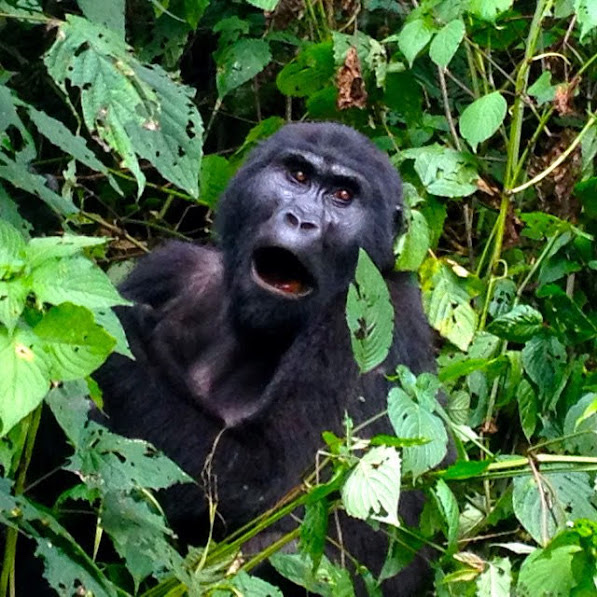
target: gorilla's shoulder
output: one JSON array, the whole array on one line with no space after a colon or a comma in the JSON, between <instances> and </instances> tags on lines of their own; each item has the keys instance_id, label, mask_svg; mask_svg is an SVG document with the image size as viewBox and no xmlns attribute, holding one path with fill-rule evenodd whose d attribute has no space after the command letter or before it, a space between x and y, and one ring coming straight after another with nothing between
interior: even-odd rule
<instances>
[{"instance_id":1,"label":"gorilla's shoulder","mask_svg":"<svg viewBox=\"0 0 597 597\"><path fill-rule=\"evenodd\" d=\"M193 297L195 301L221 287L223 272L221 252L213 247L196 245L188 242L169 241L145 257L141 258L131 274L120 288L121 293L128 299L157 308L162 307L176 297Z\"/></svg>"}]
</instances>

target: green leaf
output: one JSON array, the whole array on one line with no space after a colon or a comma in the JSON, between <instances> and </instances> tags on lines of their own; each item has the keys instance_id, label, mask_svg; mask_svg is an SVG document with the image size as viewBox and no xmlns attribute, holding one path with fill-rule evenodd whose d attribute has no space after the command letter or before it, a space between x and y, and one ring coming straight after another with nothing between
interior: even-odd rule
<instances>
[{"instance_id":1,"label":"green leaf","mask_svg":"<svg viewBox=\"0 0 597 597\"><path fill-rule=\"evenodd\" d=\"M455 480L460 480L478 477L488 468L491 462L489 460L481 461L466 461L460 460L446 469L442 474L442 479Z\"/></svg>"},{"instance_id":2,"label":"green leaf","mask_svg":"<svg viewBox=\"0 0 597 597\"><path fill-rule=\"evenodd\" d=\"M416 19L406 23L400 32L397 39L399 48L402 53L408 61L410 67L412 67L414 61L417 56L430 40L435 30L433 26L424 19ZM390 41L386 38L385 42Z\"/></svg>"},{"instance_id":3,"label":"green leaf","mask_svg":"<svg viewBox=\"0 0 597 597\"><path fill-rule=\"evenodd\" d=\"M375 520L399 527L398 512L398 504L400 493L401 471L400 453L393 447L380 446L370 449L359 461L356 466L351 472L342 489L341 496L346 512L351 516L364 520Z\"/></svg>"},{"instance_id":4,"label":"green leaf","mask_svg":"<svg viewBox=\"0 0 597 597\"><path fill-rule=\"evenodd\" d=\"M133 360L134 360L134 356L131 352L125 332L120 321L112 309L95 309L93 311L96 323L100 325L111 337L115 339L116 343L114 347L114 351Z\"/></svg>"},{"instance_id":5,"label":"green leaf","mask_svg":"<svg viewBox=\"0 0 597 597\"><path fill-rule=\"evenodd\" d=\"M56 305L64 302L68 302L91 309L102 308L130 304L125 299L121 298L105 273L93 263L84 257L72 257L74 258L52 259L44 262L32 271L32 288L38 300Z\"/></svg>"},{"instance_id":6,"label":"green leaf","mask_svg":"<svg viewBox=\"0 0 597 597\"><path fill-rule=\"evenodd\" d=\"M214 154L204 156L202 160L199 180L200 196L200 201L206 205L213 209L217 204L219 198L227 187L228 183L234 172L233 168L226 158Z\"/></svg>"},{"instance_id":7,"label":"green leaf","mask_svg":"<svg viewBox=\"0 0 597 597\"><path fill-rule=\"evenodd\" d=\"M41 341L41 346L48 356L48 362L52 379L64 381L73 380L89 375L103 363L111 352L116 342L101 326L95 323L93 314L88 309L68 303L64 303L59 306L51 308L35 326L33 331Z\"/></svg>"},{"instance_id":8,"label":"green leaf","mask_svg":"<svg viewBox=\"0 0 597 597\"><path fill-rule=\"evenodd\" d=\"M411 399L405 391L395 387L390 390L388 397L388 415L397 436L407 438L424 438L430 441L423 445L412 447L405 447L402 452L403 462L403 471L412 474L415 478L439 464L447 453L447 434L441 419L425 407Z\"/></svg>"},{"instance_id":9,"label":"green leaf","mask_svg":"<svg viewBox=\"0 0 597 597\"><path fill-rule=\"evenodd\" d=\"M261 10L270 12L274 10L278 4L280 0L247 0L248 3L256 7L261 9Z\"/></svg>"},{"instance_id":10,"label":"green leaf","mask_svg":"<svg viewBox=\"0 0 597 597\"><path fill-rule=\"evenodd\" d=\"M351 333L351 343L354 356L362 373L370 371L385 360L392 342L394 326L394 311L387 286L382 276L364 250L360 248L358 261L355 275L355 282L350 284L348 292L346 307L346 317L348 326Z\"/></svg>"},{"instance_id":11,"label":"green leaf","mask_svg":"<svg viewBox=\"0 0 597 597\"><path fill-rule=\"evenodd\" d=\"M534 337L526 344L522 351L522 358L524 367L526 372L530 378L538 387L542 397L553 393L560 382L563 374L567 358L565 347L561 343L556 337L545 333Z\"/></svg>"},{"instance_id":12,"label":"green leaf","mask_svg":"<svg viewBox=\"0 0 597 597\"><path fill-rule=\"evenodd\" d=\"M115 32L120 38L124 40L125 34L125 0L103 0L100 3L95 0L77 0L77 3L85 17L97 24L108 28Z\"/></svg>"},{"instance_id":13,"label":"green leaf","mask_svg":"<svg viewBox=\"0 0 597 597\"><path fill-rule=\"evenodd\" d=\"M121 39L111 31L70 14L60 26L56 41L45 56L45 62L50 74L63 91L67 93L67 83L80 89L80 98L85 123L90 132L98 137L108 146L120 154L124 165L129 168L137 180L140 194L145 184L145 178L138 161L138 157L149 160L165 178L196 197L198 193L198 171L202 145L202 124L200 116L192 101L194 91L180 83L175 84L158 65L144 66L134 59Z\"/></svg>"},{"instance_id":14,"label":"green leaf","mask_svg":"<svg viewBox=\"0 0 597 597\"><path fill-rule=\"evenodd\" d=\"M101 514L102 527L110 536L117 552L126 562L127 569L132 576L135 583L135 592L137 592L141 582L150 575L158 577L166 570L170 572L177 569L183 570L183 559L167 541L173 537L173 533L167 526L164 517L156 512L154 506L147 499L139 500L123 492L109 491L103 498Z\"/></svg>"},{"instance_id":15,"label":"green leaf","mask_svg":"<svg viewBox=\"0 0 597 597\"><path fill-rule=\"evenodd\" d=\"M476 182L479 178L477 171L465 155L453 149L434 144L429 146L410 149L401 152L401 159L415 159L414 168L429 194L447 197L462 197L470 195L478 190Z\"/></svg>"},{"instance_id":16,"label":"green leaf","mask_svg":"<svg viewBox=\"0 0 597 597\"><path fill-rule=\"evenodd\" d=\"M477 588L476 597L510 597L511 593L512 579L511 563L509 559L505 558L496 558L489 561L485 570L480 574L476 580L476 586Z\"/></svg>"},{"instance_id":17,"label":"green leaf","mask_svg":"<svg viewBox=\"0 0 597 597\"><path fill-rule=\"evenodd\" d=\"M557 86L551 84L551 71L545 70L539 77L528 89L528 94L536 99L538 105L540 106L546 103L552 102L554 99Z\"/></svg>"},{"instance_id":18,"label":"green leaf","mask_svg":"<svg viewBox=\"0 0 597 597\"><path fill-rule=\"evenodd\" d=\"M459 509L458 504L454 495L444 480L440 479L437 482L433 492L438 509L442 516L445 523L446 531L446 538L448 541L448 551L452 552L456 551L459 527Z\"/></svg>"},{"instance_id":19,"label":"green leaf","mask_svg":"<svg viewBox=\"0 0 597 597\"><path fill-rule=\"evenodd\" d=\"M490 138L498 129L503 122L507 111L507 102L501 94L496 91L480 98L476 100L465 109L461 115L459 121L460 131L462 135L476 152L478 144Z\"/></svg>"},{"instance_id":20,"label":"green leaf","mask_svg":"<svg viewBox=\"0 0 597 597\"><path fill-rule=\"evenodd\" d=\"M517 396L519 415L521 426L527 440L530 441L536 427L538 412L537 397L530 383L524 378L517 389Z\"/></svg>"},{"instance_id":21,"label":"green leaf","mask_svg":"<svg viewBox=\"0 0 597 597\"><path fill-rule=\"evenodd\" d=\"M439 260L430 257L423 265L420 273L423 293L423 304L430 323L438 332L462 350L466 351L474 336L476 325L476 314L470 304L471 297L451 268Z\"/></svg>"},{"instance_id":22,"label":"green leaf","mask_svg":"<svg viewBox=\"0 0 597 597\"><path fill-rule=\"evenodd\" d=\"M468 9L470 13L485 21L494 22L500 14L510 9L513 4L513 0L471 0Z\"/></svg>"},{"instance_id":23,"label":"green leaf","mask_svg":"<svg viewBox=\"0 0 597 597\"><path fill-rule=\"evenodd\" d=\"M37 110L31 106L27 105L30 117L40 133L46 137L49 141L62 150L66 154L71 156L89 168L105 175L114 189L121 193L117 183L109 173L107 167L101 162L96 157L88 147L85 139L80 136L76 136L60 121L49 116L43 112Z\"/></svg>"},{"instance_id":24,"label":"green leaf","mask_svg":"<svg viewBox=\"0 0 597 597\"><path fill-rule=\"evenodd\" d=\"M465 33L465 26L462 20L455 19L443 27L434 38L431 44L429 52L430 57L433 62L440 67L447 67L461 43Z\"/></svg>"},{"instance_id":25,"label":"green leaf","mask_svg":"<svg viewBox=\"0 0 597 597\"><path fill-rule=\"evenodd\" d=\"M239 595L250 597L284 597L281 591L276 587L258 577L254 577L241 570L230 580L230 585L239 591ZM223 590L210 591L210 597L231 597L231 592L227 589Z\"/></svg>"},{"instance_id":26,"label":"green leaf","mask_svg":"<svg viewBox=\"0 0 597 597\"><path fill-rule=\"evenodd\" d=\"M423 262L430 247L430 235L429 226L425 217L419 210L409 210L409 222L407 232L399 238L396 244L396 252L398 256L395 265L395 269L399 271L416 271Z\"/></svg>"},{"instance_id":27,"label":"green leaf","mask_svg":"<svg viewBox=\"0 0 597 597\"><path fill-rule=\"evenodd\" d=\"M22 162L14 162L5 157L0 151L0 179L4 179L16 187L43 200L53 211L63 216L69 216L74 214L78 211L70 199L65 199L50 189L47 185L47 181L41 174L36 174L29 169L29 164Z\"/></svg>"},{"instance_id":28,"label":"green leaf","mask_svg":"<svg viewBox=\"0 0 597 597\"><path fill-rule=\"evenodd\" d=\"M568 451L584 456L597 456L597 410L594 406L592 411L589 411L589 416L585 416L585 412L594 404L597 405L597 394L593 393L589 393L584 396L575 404L571 407L566 415L564 423L564 435L575 435L566 439L564 443Z\"/></svg>"},{"instance_id":29,"label":"green leaf","mask_svg":"<svg viewBox=\"0 0 597 597\"><path fill-rule=\"evenodd\" d=\"M293 97L303 97L310 96L324 88L333 76L335 71L333 52L333 43L329 41L316 44L307 45L294 59L284 66L278 75L276 81L279 90L285 95Z\"/></svg>"},{"instance_id":30,"label":"green leaf","mask_svg":"<svg viewBox=\"0 0 597 597\"><path fill-rule=\"evenodd\" d=\"M487 327L487 331L501 338L514 342L523 343L529 340L543 328L543 318L540 312L528 305L517 305L510 311L494 319Z\"/></svg>"},{"instance_id":31,"label":"green leaf","mask_svg":"<svg viewBox=\"0 0 597 597\"><path fill-rule=\"evenodd\" d=\"M26 305L28 295L31 289L29 279L25 277L18 277L6 282L0 281L0 321L11 333L16 325Z\"/></svg>"},{"instance_id":32,"label":"green leaf","mask_svg":"<svg viewBox=\"0 0 597 597\"><path fill-rule=\"evenodd\" d=\"M10 482L0 477L0 524L8 526L18 526L25 535L34 538L37 544L36 555L44 560L44 576L59 595L76 595L82 586L95 597L116 597L121 594L64 528L56 520L49 511L40 509L22 495L15 497L10 494Z\"/></svg>"},{"instance_id":33,"label":"green leaf","mask_svg":"<svg viewBox=\"0 0 597 597\"><path fill-rule=\"evenodd\" d=\"M0 220L3 220L18 230L24 238L29 238L32 227L31 224L20 215L17 204L14 202L5 190L0 183Z\"/></svg>"},{"instance_id":34,"label":"green leaf","mask_svg":"<svg viewBox=\"0 0 597 597\"><path fill-rule=\"evenodd\" d=\"M260 39L240 39L225 48L222 53L218 55L216 81L219 97L222 98L235 89L250 80L263 70L272 59L270 48L267 41Z\"/></svg>"},{"instance_id":35,"label":"green leaf","mask_svg":"<svg viewBox=\"0 0 597 597\"><path fill-rule=\"evenodd\" d=\"M594 496L594 491L588 474L583 472L551 473L546 472L539 474L540 490L537 482L537 478L533 475L514 477L513 507L516 517L537 543L544 545L559 531L565 528L567 522L582 518L593 520L597 519L597 509L592 503Z\"/></svg>"},{"instance_id":36,"label":"green leaf","mask_svg":"<svg viewBox=\"0 0 597 597\"><path fill-rule=\"evenodd\" d=\"M568 597L575 594L573 590L577 583L576 572L573 565L574 560L581 548L576 545L564 545L553 549L537 549L525 559L520 570L516 592L519 597L534 597L540 595L547 595L555 597Z\"/></svg>"},{"instance_id":37,"label":"green leaf","mask_svg":"<svg viewBox=\"0 0 597 597\"><path fill-rule=\"evenodd\" d=\"M17 273L22 270L25 264L24 260L26 244L24 239L20 232L13 226L4 220L0 220L0 279L7 278L13 273Z\"/></svg>"},{"instance_id":38,"label":"green leaf","mask_svg":"<svg viewBox=\"0 0 597 597\"><path fill-rule=\"evenodd\" d=\"M582 44L585 40L585 37L594 29L597 27L597 4L592 0L574 0L574 7L581 29L581 33L580 40Z\"/></svg>"},{"instance_id":39,"label":"green leaf","mask_svg":"<svg viewBox=\"0 0 597 597\"><path fill-rule=\"evenodd\" d=\"M0 326L0 418L2 435L6 434L13 426L37 407L41 402L49 388L49 364L48 359L44 352L40 349L38 340L31 332L25 329L17 329L12 335Z\"/></svg>"},{"instance_id":40,"label":"green leaf","mask_svg":"<svg viewBox=\"0 0 597 597\"><path fill-rule=\"evenodd\" d=\"M192 30L196 30L199 22L205 11L209 5L210 0L184 0L185 15L186 21ZM178 60L173 64L178 65ZM170 19L171 23L174 19ZM184 50L184 43L183 48Z\"/></svg>"},{"instance_id":41,"label":"green leaf","mask_svg":"<svg viewBox=\"0 0 597 597\"><path fill-rule=\"evenodd\" d=\"M283 554L278 552L269 559L271 563L279 574L312 593L326 597L354 597L355 593L348 571L333 564L324 556L318 569L314 573L312 563L307 556L300 554Z\"/></svg>"},{"instance_id":42,"label":"green leaf","mask_svg":"<svg viewBox=\"0 0 597 597\"><path fill-rule=\"evenodd\" d=\"M329 515L329 504L327 498L323 498L313 502L308 502L305 507L305 514L300 529L300 550L308 555L313 563L313 571L317 570L323 556L326 543Z\"/></svg>"},{"instance_id":43,"label":"green leaf","mask_svg":"<svg viewBox=\"0 0 597 597\"><path fill-rule=\"evenodd\" d=\"M189 483L193 480L173 462L147 442L140 440L132 440L112 433L97 423L89 422L85 434L66 468L82 477L88 487L105 491L107 487L114 491L129 491L141 488L163 489L178 483ZM89 444L94 446L93 452L88 450Z\"/></svg>"},{"instance_id":44,"label":"green leaf","mask_svg":"<svg viewBox=\"0 0 597 597\"><path fill-rule=\"evenodd\" d=\"M104 244L110 239L103 237L92 237L69 235L61 236L50 236L31 239L27 247L27 262L30 268L37 268L45 262L56 258L69 257L81 254L84 248L99 246Z\"/></svg>"}]
</instances>

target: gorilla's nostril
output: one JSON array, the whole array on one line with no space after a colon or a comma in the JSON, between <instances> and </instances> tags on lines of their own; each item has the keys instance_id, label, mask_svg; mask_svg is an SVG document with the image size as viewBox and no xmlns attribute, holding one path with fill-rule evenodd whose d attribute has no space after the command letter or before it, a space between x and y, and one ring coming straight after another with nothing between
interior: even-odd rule
<instances>
[{"instance_id":1,"label":"gorilla's nostril","mask_svg":"<svg viewBox=\"0 0 597 597\"><path fill-rule=\"evenodd\" d=\"M287 223L291 225L293 227L299 227L300 223L299 219L291 212L287 212L285 215L285 219Z\"/></svg>"},{"instance_id":2,"label":"gorilla's nostril","mask_svg":"<svg viewBox=\"0 0 597 597\"><path fill-rule=\"evenodd\" d=\"M301 222L300 227L301 229L306 230L313 230L317 229L317 225L316 224L311 222L305 221L306 222Z\"/></svg>"}]
</instances>

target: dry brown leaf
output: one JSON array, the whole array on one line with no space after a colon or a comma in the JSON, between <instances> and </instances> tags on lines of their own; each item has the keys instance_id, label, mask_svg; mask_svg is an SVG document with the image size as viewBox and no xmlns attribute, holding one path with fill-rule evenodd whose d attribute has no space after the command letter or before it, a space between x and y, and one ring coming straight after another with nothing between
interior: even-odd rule
<instances>
[{"instance_id":1,"label":"dry brown leaf","mask_svg":"<svg viewBox=\"0 0 597 597\"><path fill-rule=\"evenodd\" d=\"M339 110L343 110L354 107L363 109L366 105L367 99L367 94L362 76L360 61L355 47L351 46L348 51L343 65L339 70L336 77L336 83L338 90L337 106Z\"/></svg>"}]
</instances>

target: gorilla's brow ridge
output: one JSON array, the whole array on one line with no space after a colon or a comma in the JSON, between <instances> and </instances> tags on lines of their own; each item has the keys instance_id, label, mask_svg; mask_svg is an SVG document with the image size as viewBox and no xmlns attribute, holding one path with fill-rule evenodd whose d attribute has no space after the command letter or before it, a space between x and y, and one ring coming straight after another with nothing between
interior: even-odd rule
<instances>
[{"instance_id":1,"label":"gorilla's brow ridge","mask_svg":"<svg viewBox=\"0 0 597 597\"><path fill-rule=\"evenodd\" d=\"M303 167L311 172L315 172L326 177L334 177L336 184L346 185L358 189L366 185L366 179L356 170L338 162L333 158L314 153L305 150L295 151L284 152L279 159L285 164L294 167Z\"/></svg>"}]
</instances>

